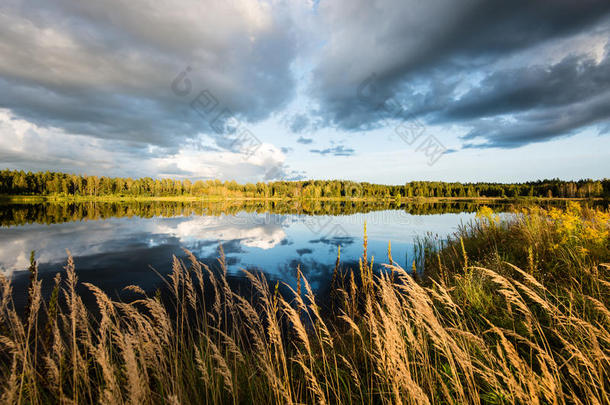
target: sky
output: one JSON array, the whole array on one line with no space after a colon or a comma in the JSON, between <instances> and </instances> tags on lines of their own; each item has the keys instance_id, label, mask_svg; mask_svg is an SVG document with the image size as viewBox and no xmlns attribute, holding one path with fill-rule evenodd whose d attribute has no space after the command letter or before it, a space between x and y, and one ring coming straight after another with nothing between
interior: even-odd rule
<instances>
[{"instance_id":1,"label":"sky","mask_svg":"<svg viewBox=\"0 0 610 405\"><path fill-rule=\"evenodd\" d=\"M235 180L241 183L273 180L342 179L395 185L416 180L520 182L548 178L573 179L610 177L610 3L606 0L291 0L98 0L94 2L62 0L3 0L0 4L0 168L59 171L92 175Z\"/></svg>"}]
</instances>

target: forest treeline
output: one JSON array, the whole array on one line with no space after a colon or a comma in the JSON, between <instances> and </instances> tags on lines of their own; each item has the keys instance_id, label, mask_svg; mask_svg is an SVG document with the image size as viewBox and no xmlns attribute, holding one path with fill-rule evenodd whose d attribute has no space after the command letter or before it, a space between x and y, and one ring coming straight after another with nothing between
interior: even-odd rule
<instances>
[{"instance_id":1,"label":"forest treeline","mask_svg":"<svg viewBox=\"0 0 610 405\"><path fill-rule=\"evenodd\" d=\"M237 197L246 198L400 198L423 197L554 197L570 198L610 197L610 179L597 180L585 179L577 181L562 181L558 179L512 184L498 183L472 183L421 181L409 182L403 185L384 185L338 180L277 181L240 184L234 181L206 180L192 181L188 180L141 178L136 179L114 177L79 175L55 172L29 172L3 169L0 173L0 194L9 195L73 196L78 197L97 196L217 196L225 198Z\"/></svg>"}]
</instances>

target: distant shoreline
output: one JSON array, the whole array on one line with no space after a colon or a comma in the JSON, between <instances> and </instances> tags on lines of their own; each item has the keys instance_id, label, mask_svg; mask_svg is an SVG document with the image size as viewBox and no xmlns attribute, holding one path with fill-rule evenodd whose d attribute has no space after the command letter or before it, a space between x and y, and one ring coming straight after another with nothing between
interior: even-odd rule
<instances>
[{"instance_id":1,"label":"distant shoreline","mask_svg":"<svg viewBox=\"0 0 610 405\"><path fill-rule=\"evenodd\" d=\"M57 203L118 202L197 202L201 201L210 202L255 201L305 201L340 202L362 202L393 201L422 203L439 202L491 202L498 203L558 201L604 201L603 197L483 197L421 197L357 198L342 198L322 197L318 198L304 197L236 197L207 196L82 196L40 195L0 195L0 203L16 204L21 203Z\"/></svg>"}]
</instances>

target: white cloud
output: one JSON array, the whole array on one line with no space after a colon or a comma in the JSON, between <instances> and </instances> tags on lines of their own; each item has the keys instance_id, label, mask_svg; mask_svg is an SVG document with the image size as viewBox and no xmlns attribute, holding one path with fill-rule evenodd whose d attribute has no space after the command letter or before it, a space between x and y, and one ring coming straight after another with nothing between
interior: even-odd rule
<instances>
[{"instance_id":1,"label":"white cloud","mask_svg":"<svg viewBox=\"0 0 610 405\"><path fill-rule=\"evenodd\" d=\"M222 242L241 240L240 245L267 250L277 245L286 237L286 233L280 224L272 223L265 223L264 218L251 214L239 214L235 216L208 216L191 218L181 221L175 225L161 222L155 227L155 233L168 234L177 237L183 245L188 246L192 241L210 240Z\"/></svg>"}]
</instances>

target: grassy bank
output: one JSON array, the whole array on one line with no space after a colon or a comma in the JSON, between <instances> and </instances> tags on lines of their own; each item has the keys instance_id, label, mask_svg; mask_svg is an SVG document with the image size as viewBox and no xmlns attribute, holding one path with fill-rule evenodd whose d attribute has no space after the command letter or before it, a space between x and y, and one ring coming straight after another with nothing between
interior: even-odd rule
<instances>
[{"instance_id":1,"label":"grassy bank","mask_svg":"<svg viewBox=\"0 0 610 405\"><path fill-rule=\"evenodd\" d=\"M185 264L176 259L167 283L168 297L146 295L136 285L128 288L139 298L130 303L114 301L93 285L86 285L98 302L99 314L87 309L76 291L78 278L71 258L63 274L58 275L51 299L42 301L36 266L33 262L27 314L21 319L12 308L9 280L2 280L0 311L0 376L3 403L96 402L113 404L182 403L326 403L330 404L451 403L574 403L597 404L610 403L610 269L609 214L572 205L565 211L530 209L502 219L483 209L476 222L464 226L450 241L424 240L420 244L418 265L425 270L425 277L413 276L393 263L389 247L387 264L380 269L367 254L366 233L359 269L344 269L338 256L329 304L322 306L301 274L295 290L268 285L263 276L246 273L252 287L250 293L236 294L227 282L223 255L215 272L189 255ZM207 290L213 292L211 300L203 300Z\"/></svg>"}]
</instances>

